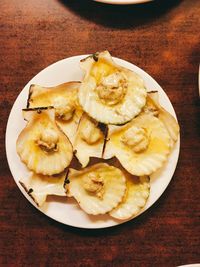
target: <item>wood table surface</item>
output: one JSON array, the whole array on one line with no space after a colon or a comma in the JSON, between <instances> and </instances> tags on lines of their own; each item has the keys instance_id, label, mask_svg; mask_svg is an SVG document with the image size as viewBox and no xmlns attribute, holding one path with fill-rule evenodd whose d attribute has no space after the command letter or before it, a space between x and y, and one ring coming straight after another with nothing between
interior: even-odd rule
<instances>
[{"instance_id":1,"label":"wood table surface","mask_svg":"<svg viewBox=\"0 0 200 267\"><path fill-rule=\"evenodd\" d=\"M200 119L200 110L198 90L198 72L200 57L199 41L200 17L200 0L188 0L178 1L162 0L139 5L119 6L108 5L92 1L58 0L0 0L0 114L1 149L0 168L0 266L175 266L200 262ZM61 59L76 55L92 53L108 49L112 55L129 61L148 72L163 88L169 97L175 109L181 129L181 148L179 160L173 179L164 193L156 203L147 211L135 219L116 227L96 230L85 230L63 225L47 217L32 206L21 193L13 179L7 163L5 147L5 136L7 120L13 103L26 83L41 70L51 64Z\"/></svg>"}]
</instances>

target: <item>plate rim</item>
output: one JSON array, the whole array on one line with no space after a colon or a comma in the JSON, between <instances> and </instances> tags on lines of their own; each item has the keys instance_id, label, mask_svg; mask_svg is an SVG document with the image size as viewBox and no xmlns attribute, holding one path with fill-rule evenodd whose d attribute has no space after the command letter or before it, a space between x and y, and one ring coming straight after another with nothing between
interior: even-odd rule
<instances>
[{"instance_id":1,"label":"plate rim","mask_svg":"<svg viewBox=\"0 0 200 267\"><path fill-rule=\"evenodd\" d=\"M80 226L79 224L73 223L75 224L68 223L53 217L46 213L39 207L34 203L30 197L23 189L20 185L19 182L19 177L15 179L15 175L12 170L12 166L9 158L8 145L9 140L8 139L9 125L11 116L17 101L19 97L23 94L25 90L32 82L36 77L40 75L48 69L57 64L61 64L66 61L80 59L89 56L89 54L85 54L87 55L79 55L73 56L59 60L49 65L37 73L34 77L30 79L19 93L16 98L13 104L8 117L6 128L5 136L5 140L6 156L9 168L13 178L17 186L26 199L38 210L51 219L52 219L67 226L83 229L100 229L112 227L131 221L145 212L150 208L157 202L164 192L168 186L172 179L177 166L178 161L180 153L180 133L176 145L176 151L177 155L175 160L174 163L174 168L172 172L171 176L162 192L159 195L155 201L150 205L146 208L142 209L140 213L133 217L126 220L121 220L123 221L117 220L113 220L113 224L109 225L97 226L84 226ZM136 69L146 75L148 79L151 79L161 90L165 97L169 102L173 112L173 114L172 114L176 119L178 121L174 108L169 98L165 92L155 79L151 76L145 71L139 67L130 62L120 58L116 57L113 56L112 58L125 64L127 64L133 68Z\"/></svg>"}]
</instances>

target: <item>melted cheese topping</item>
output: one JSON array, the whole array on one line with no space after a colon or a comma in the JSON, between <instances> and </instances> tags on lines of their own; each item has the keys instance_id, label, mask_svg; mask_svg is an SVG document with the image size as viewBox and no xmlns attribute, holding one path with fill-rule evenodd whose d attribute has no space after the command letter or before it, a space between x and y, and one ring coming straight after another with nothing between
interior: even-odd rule
<instances>
[{"instance_id":1,"label":"melted cheese topping","mask_svg":"<svg viewBox=\"0 0 200 267\"><path fill-rule=\"evenodd\" d=\"M99 58L97 62L94 62L91 70L91 74L95 79L98 85L101 82L102 78L107 76L117 71L117 68L110 63L104 59L103 58Z\"/></svg>"},{"instance_id":2,"label":"melted cheese topping","mask_svg":"<svg viewBox=\"0 0 200 267\"><path fill-rule=\"evenodd\" d=\"M124 97L127 91L128 85L127 81L125 77L122 72L115 72L103 78L99 86L97 86L97 92L100 99L104 104L113 105L114 105L120 102Z\"/></svg>"},{"instance_id":3,"label":"melted cheese topping","mask_svg":"<svg viewBox=\"0 0 200 267\"><path fill-rule=\"evenodd\" d=\"M90 193L94 194L97 197L101 199L103 198L104 190L104 183L103 178L99 175L101 174L97 173L92 172L94 173L89 173L89 174L83 177L83 185L84 189Z\"/></svg>"},{"instance_id":4,"label":"melted cheese topping","mask_svg":"<svg viewBox=\"0 0 200 267\"><path fill-rule=\"evenodd\" d=\"M75 109L75 104L73 100L73 99L66 101L66 99L62 97L56 97L53 102L53 105L56 110L56 117L58 118L66 121L71 119L73 116Z\"/></svg>"},{"instance_id":5,"label":"melted cheese topping","mask_svg":"<svg viewBox=\"0 0 200 267\"><path fill-rule=\"evenodd\" d=\"M51 152L56 151L58 150L58 146L57 146L59 138L57 132L52 128L48 128L40 134L39 139L36 140L36 144L43 150L46 152Z\"/></svg>"},{"instance_id":6,"label":"melted cheese topping","mask_svg":"<svg viewBox=\"0 0 200 267\"><path fill-rule=\"evenodd\" d=\"M145 128L134 126L131 127L131 128L127 130L121 138L121 141L126 145L132 148L135 153L139 153L144 151L148 148L149 142L149 138L145 129Z\"/></svg>"},{"instance_id":7,"label":"melted cheese topping","mask_svg":"<svg viewBox=\"0 0 200 267\"><path fill-rule=\"evenodd\" d=\"M90 144L90 145L95 143L99 141L101 138L102 140L103 135L100 129L98 128L97 127L91 120L87 120L85 123L84 127L82 129L81 133L81 137L86 143Z\"/></svg>"}]
</instances>

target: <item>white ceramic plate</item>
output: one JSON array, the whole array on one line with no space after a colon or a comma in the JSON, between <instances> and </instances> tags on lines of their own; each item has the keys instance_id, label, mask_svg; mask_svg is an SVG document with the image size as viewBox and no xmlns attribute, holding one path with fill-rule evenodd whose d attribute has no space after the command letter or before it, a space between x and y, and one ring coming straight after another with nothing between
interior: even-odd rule
<instances>
[{"instance_id":1,"label":"white ceramic plate","mask_svg":"<svg viewBox=\"0 0 200 267\"><path fill-rule=\"evenodd\" d=\"M11 110L7 125L6 136L6 148L7 158L12 175L17 185L26 198L38 209L51 218L67 225L83 228L101 228L113 226L121 223L125 221L116 220L107 215L94 216L90 216L83 212L78 206L75 201L70 198L60 197L49 197L47 202L42 208L38 208L29 196L25 192L19 183L20 177L27 177L29 173L24 164L20 160L16 152L16 141L19 134L25 125L25 121L23 119L21 110L26 107L29 88L31 84L37 84L45 86L52 86L69 81L81 80L83 74L79 67L79 61L88 55L84 55L82 56L76 56L61 60L49 66L36 75L23 89L17 98ZM163 168L158 171L151 176L151 192L147 204L141 213L148 209L161 195L169 184L175 170L179 154L180 143L178 141L171 154L168 161ZM144 79L146 86L149 91L153 90L157 90L159 93L161 103L172 115L176 117L174 110L166 94L154 79L141 69L134 65L126 61L116 58L114 58L117 64L121 65L134 71L140 75Z\"/></svg>"},{"instance_id":2,"label":"white ceramic plate","mask_svg":"<svg viewBox=\"0 0 200 267\"><path fill-rule=\"evenodd\" d=\"M153 0L95 0L93 1L100 2L108 4L123 5L132 4L136 4L150 2Z\"/></svg>"}]
</instances>

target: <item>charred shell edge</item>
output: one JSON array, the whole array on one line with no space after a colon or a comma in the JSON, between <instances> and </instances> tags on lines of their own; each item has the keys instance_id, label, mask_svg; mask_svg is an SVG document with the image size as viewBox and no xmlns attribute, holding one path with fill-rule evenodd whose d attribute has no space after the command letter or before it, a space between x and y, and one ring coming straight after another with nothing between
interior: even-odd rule
<instances>
[{"instance_id":1,"label":"charred shell edge","mask_svg":"<svg viewBox=\"0 0 200 267\"><path fill-rule=\"evenodd\" d=\"M157 90L153 90L151 91L147 91L147 94L155 93L159 93L158 92Z\"/></svg>"},{"instance_id":2,"label":"charred shell edge","mask_svg":"<svg viewBox=\"0 0 200 267\"><path fill-rule=\"evenodd\" d=\"M43 107L29 108L22 109L22 111L36 111L39 115L43 110L54 109L54 107L53 106L49 106L47 107Z\"/></svg>"},{"instance_id":3,"label":"charred shell edge","mask_svg":"<svg viewBox=\"0 0 200 267\"><path fill-rule=\"evenodd\" d=\"M41 114L43 110L54 109L54 107L52 106L48 106L50 107L43 107L31 108L27 108L21 110L26 112L27 111L35 111L39 114ZM25 119L24 119L25 121L27 120Z\"/></svg>"},{"instance_id":4,"label":"charred shell edge","mask_svg":"<svg viewBox=\"0 0 200 267\"><path fill-rule=\"evenodd\" d=\"M35 85L36 84L31 84L33 85L30 85L28 99L27 98L27 103L26 107L29 108L30 104L31 97L33 92L33 88Z\"/></svg>"},{"instance_id":5,"label":"charred shell edge","mask_svg":"<svg viewBox=\"0 0 200 267\"><path fill-rule=\"evenodd\" d=\"M96 61L97 62L98 61L99 53L100 52L97 52L92 55L92 56L95 62Z\"/></svg>"},{"instance_id":6,"label":"charred shell edge","mask_svg":"<svg viewBox=\"0 0 200 267\"><path fill-rule=\"evenodd\" d=\"M98 60L99 52L97 52L95 53L90 55L85 58L80 60L80 62L84 62L85 61L89 58L92 58L96 63Z\"/></svg>"},{"instance_id":7,"label":"charred shell edge","mask_svg":"<svg viewBox=\"0 0 200 267\"><path fill-rule=\"evenodd\" d=\"M26 192L32 199L36 204L39 208L39 204L35 199L32 194L32 193L34 190L32 188L28 189L23 182L19 181L19 182Z\"/></svg>"},{"instance_id":8,"label":"charred shell edge","mask_svg":"<svg viewBox=\"0 0 200 267\"><path fill-rule=\"evenodd\" d=\"M102 152L102 156L101 154L102 158L103 158L106 146L108 139L108 126L107 125L103 125L105 126L104 131L104 142Z\"/></svg>"},{"instance_id":9,"label":"charred shell edge","mask_svg":"<svg viewBox=\"0 0 200 267\"><path fill-rule=\"evenodd\" d=\"M65 179L63 184L63 188L66 189L65 187L67 183L68 185L70 182L69 177L68 179L69 172L69 168L66 173Z\"/></svg>"}]
</instances>

